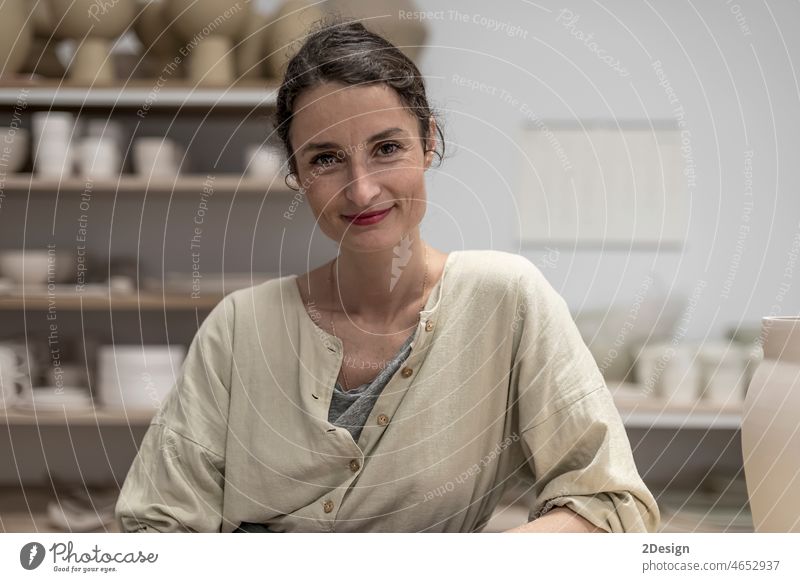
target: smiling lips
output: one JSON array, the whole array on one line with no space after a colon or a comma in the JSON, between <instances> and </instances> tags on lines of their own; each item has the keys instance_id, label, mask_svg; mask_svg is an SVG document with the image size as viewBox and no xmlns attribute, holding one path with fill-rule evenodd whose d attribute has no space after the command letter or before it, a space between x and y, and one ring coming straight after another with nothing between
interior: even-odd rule
<instances>
[{"instance_id":1,"label":"smiling lips","mask_svg":"<svg viewBox=\"0 0 800 582\"><path fill-rule=\"evenodd\" d=\"M384 210L375 212L363 213L357 215L349 216L343 215L344 218L354 225L371 225L379 222L386 216L387 216L394 206L392 206Z\"/></svg>"}]
</instances>

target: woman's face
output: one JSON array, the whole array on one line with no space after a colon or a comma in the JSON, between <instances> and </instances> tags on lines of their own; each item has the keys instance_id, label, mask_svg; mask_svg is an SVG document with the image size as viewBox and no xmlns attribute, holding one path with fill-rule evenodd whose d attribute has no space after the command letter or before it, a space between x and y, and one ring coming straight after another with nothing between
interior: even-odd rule
<instances>
[{"instance_id":1,"label":"woman's face","mask_svg":"<svg viewBox=\"0 0 800 582\"><path fill-rule=\"evenodd\" d=\"M301 94L295 103L295 112L290 130L290 141L295 155L298 179L322 231L341 246L357 250L376 250L393 248L408 233L417 227L425 214L426 200L424 173L432 161L432 153L424 153L417 119L403 105L394 89L384 84L361 86L348 86L336 83L326 83ZM435 125L431 119L429 149L434 147Z\"/></svg>"}]
</instances>

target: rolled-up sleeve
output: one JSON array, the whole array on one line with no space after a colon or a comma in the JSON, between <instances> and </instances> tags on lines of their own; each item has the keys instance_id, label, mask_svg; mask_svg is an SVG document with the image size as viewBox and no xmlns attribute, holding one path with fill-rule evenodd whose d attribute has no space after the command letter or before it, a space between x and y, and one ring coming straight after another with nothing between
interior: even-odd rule
<instances>
[{"instance_id":1,"label":"rolled-up sleeve","mask_svg":"<svg viewBox=\"0 0 800 582\"><path fill-rule=\"evenodd\" d=\"M232 359L233 324L234 318L232 296L228 295L209 313L191 342L178 379L151 422L123 485L115 509L115 516L121 532L154 531L164 532L183 531L213 532L221 530L225 464L225 451Z\"/></svg>"},{"instance_id":2,"label":"rolled-up sleeve","mask_svg":"<svg viewBox=\"0 0 800 582\"><path fill-rule=\"evenodd\" d=\"M635 465L629 440L620 416L597 365L573 321L566 304L534 265L528 262L521 275L517 310L520 335L513 376L518 391L519 425L522 449L533 475L532 503L529 519L536 519L555 507L567 507L597 527L609 532L656 532L661 517L655 499L641 478Z\"/></svg>"}]
</instances>

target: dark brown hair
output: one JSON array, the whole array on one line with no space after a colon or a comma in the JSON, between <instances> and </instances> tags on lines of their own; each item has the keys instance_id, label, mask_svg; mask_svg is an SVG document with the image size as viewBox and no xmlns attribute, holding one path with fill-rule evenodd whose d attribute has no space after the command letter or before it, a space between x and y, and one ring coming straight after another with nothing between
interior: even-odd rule
<instances>
[{"instance_id":1,"label":"dark brown hair","mask_svg":"<svg viewBox=\"0 0 800 582\"><path fill-rule=\"evenodd\" d=\"M346 85L359 85L383 83L393 88L406 108L417 118L423 142L423 151L429 151L425 142L429 134L429 121L432 116L435 120L439 138L437 145L441 151L432 150L442 162L445 142L441 124L429 105L423 78L414 62L395 46L383 37L366 29L361 23L337 16L317 21L297 53L289 61L282 83L278 91L274 125L287 157L290 175L298 172L289 135L295 103L302 92L328 82L334 82Z\"/></svg>"}]
</instances>

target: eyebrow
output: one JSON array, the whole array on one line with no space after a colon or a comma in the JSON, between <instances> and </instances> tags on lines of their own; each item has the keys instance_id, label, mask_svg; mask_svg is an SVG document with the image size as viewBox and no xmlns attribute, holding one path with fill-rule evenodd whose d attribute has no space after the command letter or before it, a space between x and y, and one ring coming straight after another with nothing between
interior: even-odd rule
<instances>
[{"instance_id":1,"label":"eyebrow","mask_svg":"<svg viewBox=\"0 0 800 582\"><path fill-rule=\"evenodd\" d=\"M315 151L327 149L336 149L341 147L333 142L312 142L301 148L300 153L302 155ZM394 127L382 131L374 135L367 139L366 143L372 143L399 134L407 133L402 128Z\"/></svg>"}]
</instances>

